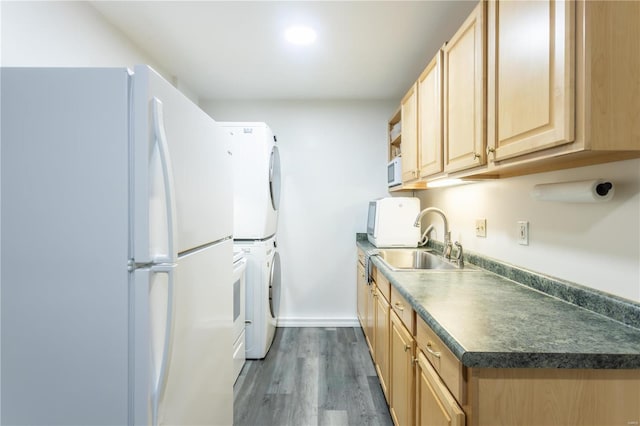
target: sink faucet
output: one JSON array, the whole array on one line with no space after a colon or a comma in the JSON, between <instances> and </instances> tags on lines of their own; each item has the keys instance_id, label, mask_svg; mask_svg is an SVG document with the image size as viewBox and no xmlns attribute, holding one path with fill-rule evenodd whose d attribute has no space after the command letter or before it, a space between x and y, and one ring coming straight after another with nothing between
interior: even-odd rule
<instances>
[{"instance_id":1,"label":"sink faucet","mask_svg":"<svg viewBox=\"0 0 640 426\"><path fill-rule=\"evenodd\" d=\"M451 254L451 242L450 233L448 225L448 221L444 212L438 208L432 207L428 207L421 211L417 217L414 224L415 227L420 228L421 226L421 219L428 213L432 212L438 214L443 219L444 225L444 245L443 254L446 258L450 258Z\"/></svg>"},{"instance_id":2,"label":"sink faucet","mask_svg":"<svg viewBox=\"0 0 640 426\"><path fill-rule=\"evenodd\" d=\"M457 241L453 244L456 246L457 250L455 257L455 260L461 268L463 265L463 261L464 263L463 256L463 248L461 244Z\"/></svg>"}]
</instances>

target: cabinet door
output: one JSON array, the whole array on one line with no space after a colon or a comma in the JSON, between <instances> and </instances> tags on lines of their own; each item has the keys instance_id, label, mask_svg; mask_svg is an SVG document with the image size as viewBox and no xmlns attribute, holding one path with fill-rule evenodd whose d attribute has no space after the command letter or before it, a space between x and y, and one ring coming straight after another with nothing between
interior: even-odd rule
<instances>
[{"instance_id":1,"label":"cabinet door","mask_svg":"<svg viewBox=\"0 0 640 426\"><path fill-rule=\"evenodd\" d=\"M442 145L443 141L442 126L442 51L440 50L425 69L418 80L418 144L419 174L423 178L443 171L442 158Z\"/></svg>"},{"instance_id":2,"label":"cabinet door","mask_svg":"<svg viewBox=\"0 0 640 426\"><path fill-rule=\"evenodd\" d=\"M444 109L445 171L454 172L486 164L485 145L485 54L484 49L485 41L484 18L485 2L480 2L458 31L444 48Z\"/></svg>"},{"instance_id":3,"label":"cabinet door","mask_svg":"<svg viewBox=\"0 0 640 426\"><path fill-rule=\"evenodd\" d=\"M389 303L379 290L376 299L375 332L375 360L376 368L385 397L388 402L389 398L388 390L389 376L389 314L390 310Z\"/></svg>"},{"instance_id":4,"label":"cabinet door","mask_svg":"<svg viewBox=\"0 0 640 426\"><path fill-rule=\"evenodd\" d=\"M365 325L364 330L367 344L370 352L374 358L375 362L375 351L374 353L375 341L374 327L375 319L375 299L376 295L375 290L375 284L367 285L366 304L366 312Z\"/></svg>"},{"instance_id":5,"label":"cabinet door","mask_svg":"<svg viewBox=\"0 0 640 426\"><path fill-rule=\"evenodd\" d=\"M357 312L358 318L363 329L366 327L366 322L367 314L366 310L367 304L367 297L369 289L367 283L365 273L365 268L359 261L357 264Z\"/></svg>"},{"instance_id":6,"label":"cabinet door","mask_svg":"<svg viewBox=\"0 0 640 426\"><path fill-rule=\"evenodd\" d=\"M575 1L536 0L532 1L491 1L488 6L488 144L492 154L490 160L501 160L568 143L574 140L574 96L575 84L574 29Z\"/></svg>"},{"instance_id":7,"label":"cabinet door","mask_svg":"<svg viewBox=\"0 0 640 426\"><path fill-rule=\"evenodd\" d=\"M413 421L414 380L413 365L414 341L411 334L407 330L398 316L392 311L390 315L391 334L390 343L390 410L394 423L399 426L412 425Z\"/></svg>"},{"instance_id":8,"label":"cabinet door","mask_svg":"<svg viewBox=\"0 0 640 426\"><path fill-rule=\"evenodd\" d=\"M402 178L402 183L410 182L418 178L417 140L417 97L416 84L414 84L401 101L401 120L402 134L401 138Z\"/></svg>"},{"instance_id":9,"label":"cabinet door","mask_svg":"<svg viewBox=\"0 0 640 426\"><path fill-rule=\"evenodd\" d=\"M416 371L416 426L465 426L465 414L455 400L426 358L422 352L418 351Z\"/></svg>"}]
</instances>

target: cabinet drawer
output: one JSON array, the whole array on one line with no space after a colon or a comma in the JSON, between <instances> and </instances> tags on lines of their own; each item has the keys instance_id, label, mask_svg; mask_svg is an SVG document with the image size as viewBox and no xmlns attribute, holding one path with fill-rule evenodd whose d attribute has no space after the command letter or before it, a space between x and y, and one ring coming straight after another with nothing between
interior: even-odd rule
<instances>
[{"instance_id":1,"label":"cabinet drawer","mask_svg":"<svg viewBox=\"0 0 640 426\"><path fill-rule=\"evenodd\" d=\"M389 304L390 298L391 286L389 282L380 271L376 271L375 279L380 295L381 293Z\"/></svg>"},{"instance_id":2,"label":"cabinet drawer","mask_svg":"<svg viewBox=\"0 0 640 426\"><path fill-rule=\"evenodd\" d=\"M402 321L409 332L413 334L415 329L415 322L414 317L413 310L411 306L395 287L391 286L391 297L390 302L391 306L398 316Z\"/></svg>"},{"instance_id":3,"label":"cabinet drawer","mask_svg":"<svg viewBox=\"0 0 640 426\"><path fill-rule=\"evenodd\" d=\"M364 251L358 248L357 253L358 251L358 260L363 266L365 263L365 255Z\"/></svg>"},{"instance_id":4,"label":"cabinet drawer","mask_svg":"<svg viewBox=\"0 0 640 426\"><path fill-rule=\"evenodd\" d=\"M417 344L438 373L443 381L460 404L466 404L465 385L466 379L464 366L428 325L419 316L416 321L416 338Z\"/></svg>"},{"instance_id":5,"label":"cabinet drawer","mask_svg":"<svg viewBox=\"0 0 640 426\"><path fill-rule=\"evenodd\" d=\"M442 381L440 377L426 358L422 352L418 351L417 357L416 380L416 404L417 402L415 425L436 425L465 426L465 414L457 401Z\"/></svg>"}]
</instances>

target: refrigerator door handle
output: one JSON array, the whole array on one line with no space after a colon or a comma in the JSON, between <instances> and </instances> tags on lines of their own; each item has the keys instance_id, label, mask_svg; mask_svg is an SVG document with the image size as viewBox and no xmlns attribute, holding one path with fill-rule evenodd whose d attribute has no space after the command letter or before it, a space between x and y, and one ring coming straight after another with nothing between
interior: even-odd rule
<instances>
[{"instance_id":1,"label":"refrigerator door handle","mask_svg":"<svg viewBox=\"0 0 640 426\"><path fill-rule=\"evenodd\" d=\"M166 387L172 344L173 331L174 275L175 265L169 264L161 264L150 267L151 273L162 273L167 274L167 295L166 318L162 351L160 358L154 368L154 373L152 377L151 392L152 426L158 425L158 411L159 403Z\"/></svg>"},{"instance_id":2,"label":"refrigerator door handle","mask_svg":"<svg viewBox=\"0 0 640 426\"><path fill-rule=\"evenodd\" d=\"M172 166L170 158L168 145L164 123L163 105L162 101L153 96L152 102L154 134L158 148L163 177L164 187L165 191L167 226L167 258L154 258L152 262L156 263L175 262L177 258L175 250L176 222L176 214L175 197Z\"/></svg>"}]
</instances>

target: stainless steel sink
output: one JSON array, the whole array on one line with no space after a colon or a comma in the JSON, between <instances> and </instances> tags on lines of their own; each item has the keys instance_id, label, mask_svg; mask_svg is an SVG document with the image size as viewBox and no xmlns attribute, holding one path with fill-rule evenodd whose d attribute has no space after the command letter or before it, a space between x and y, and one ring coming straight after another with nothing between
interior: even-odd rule
<instances>
[{"instance_id":1,"label":"stainless steel sink","mask_svg":"<svg viewBox=\"0 0 640 426\"><path fill-rule=\"evenodd\" d=\"M429 249L380 249L377 256L391 269L395 271L435 270L469 270L476 269L468 265L461 266L454 262L447 260L441 256L436 254Z\"/></svg>"}]
</instances>

